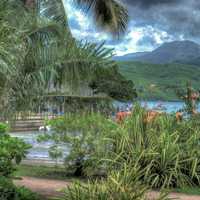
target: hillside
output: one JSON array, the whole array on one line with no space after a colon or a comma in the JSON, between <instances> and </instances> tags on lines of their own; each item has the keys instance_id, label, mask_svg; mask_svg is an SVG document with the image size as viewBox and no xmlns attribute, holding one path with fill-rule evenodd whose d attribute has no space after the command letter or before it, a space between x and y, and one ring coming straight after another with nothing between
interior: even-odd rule
<instances>
[{"instance_id":1,"label":"hillside","mask_svg":"<svg viewBox=\"0 0 200 200\"><path fill-rule=\"evenodd\" d=\"M187 81L191 81L195 88L200 88L200 68L196 66L180 64L146 64L138 62L131 61L127 62L118 62L121 73L128 79L134 82L139 92L139 96L144 99L148 99L171 100L176 100L177 98L175 94L174 89L177 85L181 86L185 86Z\"/></svg>"},{"instance_id":2,"label":"hillside","mask_svg":"<svg viewBox=\"0 0 200 200\"><path fill-rule=\"evenodd\" d=\"M122 56L115 57L113 58L117 61L137 61L151 63L156 64L177 63L192 64L196 65L200 64L200 45L194 42L185 40L187 41L175 41L167 43L162 44L162 45L151 52L141 52L129 54Z\"/></svg>"}]
</instances>

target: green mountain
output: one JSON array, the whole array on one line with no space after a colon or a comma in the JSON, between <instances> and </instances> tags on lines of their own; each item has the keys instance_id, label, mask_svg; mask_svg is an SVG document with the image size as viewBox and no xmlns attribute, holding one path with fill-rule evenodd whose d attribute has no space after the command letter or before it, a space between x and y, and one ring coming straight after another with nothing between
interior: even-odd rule
<instances>
[{"instance_id":1,"label":"green mountain","mask_svg":"<svg viewBox=\"0 0 200 200\"><path fill-rule=\"evenodd\" d=\"M149 64L133 61L118 62L120 71L127 79L131 80L135 83L137 90L138 88L139 95L142 99L149 100L177 100L176 93L175 91L177 87L184 87L187 81L191 81L193 88L200 89L200 67L194 65L178 64L177 63L173 64Z\"/></svg>"}]
</instances>

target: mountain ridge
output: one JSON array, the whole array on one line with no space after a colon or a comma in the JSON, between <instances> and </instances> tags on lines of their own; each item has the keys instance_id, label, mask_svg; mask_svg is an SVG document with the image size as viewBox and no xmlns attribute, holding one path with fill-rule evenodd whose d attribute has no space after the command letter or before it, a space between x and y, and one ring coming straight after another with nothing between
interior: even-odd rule
<instances>
[{"instance_id":1,"label":"mountain ridge","mask_svg":"<svg viewBox=\"0 0 200 200\"><path fill-rule=\"evenodd\" d=\"M199 65L200 63L200 46L199 44L189 40L185 40L183 41L176 41L164 43L161 46L150 52L139 52L127 54L123 56L116 56L115 55L114 60L119 61L137 61L145 63L160 64L178 63L185 64Z\"/></svg>"}]
</instances>

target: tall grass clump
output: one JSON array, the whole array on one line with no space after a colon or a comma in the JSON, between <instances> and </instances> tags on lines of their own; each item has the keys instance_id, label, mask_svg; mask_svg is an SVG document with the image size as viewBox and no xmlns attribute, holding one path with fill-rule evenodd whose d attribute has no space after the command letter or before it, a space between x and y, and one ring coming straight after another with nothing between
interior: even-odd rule
<instances>
[{"instance_id":1,"label":"tall grass clump","mask_svg":"<svg viewBox=\"0 0 200 200\"><path fill-rule=\"evenodd\" d=\"M194 124L193 119L179 123L177 123L174 116L163 114L157 117L152 121L147 123L145 120L146 111L136 105L136 107L131 117L125 121L119 129L119 137L117 146L116 157L120 152L120 159L123 158L120 162L135 161L139 158L139 164L142 169L147 169L142 179L145 183L154 188L160 188L179 187L191 185L199 185L200 175L199 169L200 165L200 152L199 147L200 127Z\"/></svg>"},{"instance_id":2,"label":"tall grass clump","mask_svg":"<svg viewBox=\"0 0 200 200\"><path fill-rule=\"evenodd\" d=\"M87 183L76 183L72 185L64 191L65 193L63 200L117 200L121 199L126 200L142 200L146 199L146 195L147 189L141 182L139 179L140 179L140 173L137 168L133 167L131 170L126 167L126 164L123 169L124 170L118 171L114 171L109 174L107 178L108 179L90 181Z\"/></svg>"},{"instance_id":3,"label":"tall grass clump","mask_svg":"<svg viewBox=\"0 0 200 200\"><path fill-rule=\"evenodd\" d=\"M137 162L131 167L124 163L120 170L114 170L110 171L107 178L105 179L90 180L86 183L77 182L68 187L64 191L64 196L58 200L148 200L148 187L142 183L141 179L144 170L140 170L137 165ZM168 200L166 193L161 192L160 196L158 196L155 200Z\"/></svg>"}]
</instances>

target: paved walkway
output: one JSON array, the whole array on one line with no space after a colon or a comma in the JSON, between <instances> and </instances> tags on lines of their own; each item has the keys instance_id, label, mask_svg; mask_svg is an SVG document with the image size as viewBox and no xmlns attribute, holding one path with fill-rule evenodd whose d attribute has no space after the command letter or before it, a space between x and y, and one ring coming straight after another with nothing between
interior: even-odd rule
<instances>
[{"instance_id":1,"label":"paved walkway","mask_svg":"<svg viewBox=\"0 0 200 200\"><path fill-rule=\"evenodd\" d=\"M23 177L22 180L15 180L14 183L19 186L24 186L37 193L45 197L57 197L63 194L61 192L60 190L64 188L70 184L70 182L57 180L42 179L38 178L27 177ZM200 200L200 196L187 195L178 193L172 193L168 196L173 199L186 200ZM155 200L159 195L159 193L157 192L151 192L149 193L148 194L149 200Z\"/></svg>"}]
</instances>

